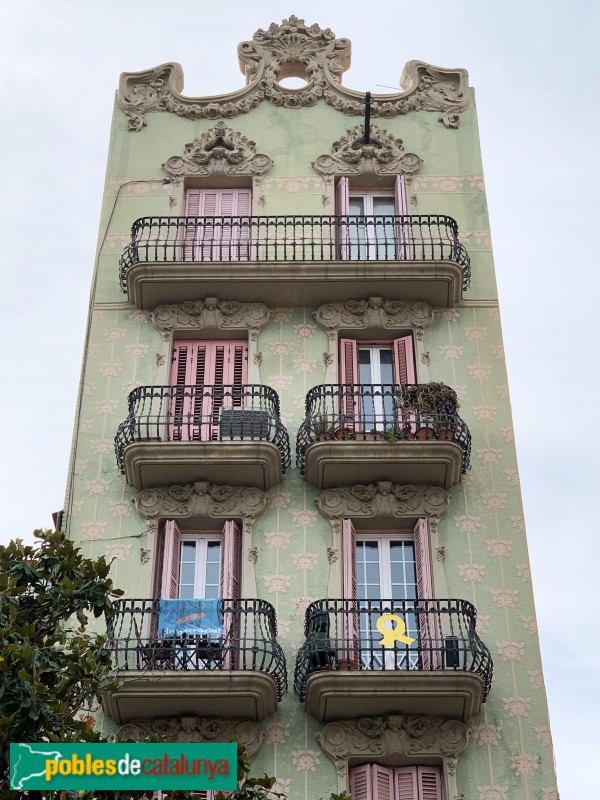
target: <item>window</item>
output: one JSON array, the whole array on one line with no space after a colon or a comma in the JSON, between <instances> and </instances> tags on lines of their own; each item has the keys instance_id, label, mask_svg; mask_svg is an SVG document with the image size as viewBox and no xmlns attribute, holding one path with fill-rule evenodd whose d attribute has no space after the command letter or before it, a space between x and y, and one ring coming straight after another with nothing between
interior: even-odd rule
<instances>
[{"instance_id":1,"label":"window","mask_svg":"<svg viewBox=\"0 0 600 800\"><path fill-rule=\"evenodd\" d=\"M412 335L407 335L390 342L371 343L348 339L340 339L340 383L346 384L343 393L343 409L346 425L367 431L372 430L383 430L398 423L398 415L394 407L394 385L412 383L416 381L416 375Z\"/></svg>"},{"instance_id":2,"label":"window","mask_svg":"<svg viewBox=\"0 0 600 800\"><path fill-rule=\"evenodd\" d=\"M173 349L171 375L172 397L170 413L169 439L176 441L188 440L205 441L218 440L220 420L222 409L243 406L244 385L247 381L247 343L242 341L182 341L175 342Z\"/></svg>"},{"instance_id":3,"label":"window","mask_svg":"<svg viewBox=\"0 0 600 800\"><path fill-rule=\"evenodd\" d=\"M407 257L406 248L402 245L408 238L407 222L396 218L407 216L406 187L404 175L397 175L394 189L359 190L351 189L348 178L343 177L339 179L336 191L336 214L343 218L339 226L340 236L340 255L341 259L378 260L387 260Z\"/></svg>"},{"instance_id":4,"label":"window","mask_svg":"<svg viewBox=\"0 0 600 800\"><path fill-rule=\"evenodd\" d=\"M405 613L403 608L413 608L417 601L433 598L432 574L428 525L426 519L419 519L412 531L357 531L349 518L343 521L343 594L346 599L358 602L359 613L348 613L346 637L352 654L350 659L362 669L402 669L429 668L433 659L431 627L428 614ZM415 640L419 646L412 647L397 641L390 647L383 648L380 643L383 636L376 626L380 616L391 611L399 615L405 623L407 636Z\"/></svg>"},{"instance_id":5,"label":"window","mask_svg":"<svg viewBox=\"0 0 600 800\"><path fill-rule=\"evenodd\" d=\"M429 766L415 766L391 768L375 764L366 764L350 769L350 793L353 800L444 800L442 772L440 768Z\"/></svg>"},{"instance_id":6,"label":"window","mask_svg":"<svg viewBox=\"0 0 600 800\"><path fill-rule=\"evenodd\" d=\"M221 261L226 260L248 260L250 243L251 189L187 189L185 197L185 215L188 219L185 231L185 260Z\"/></svg>"}]
</instances>

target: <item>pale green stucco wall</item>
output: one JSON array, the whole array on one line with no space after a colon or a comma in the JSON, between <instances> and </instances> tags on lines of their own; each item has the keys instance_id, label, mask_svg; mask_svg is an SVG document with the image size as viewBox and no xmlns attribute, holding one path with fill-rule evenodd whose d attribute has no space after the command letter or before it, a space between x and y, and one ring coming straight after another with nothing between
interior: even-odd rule
<instances>
[{"instance_id":1,"label":"pale green stucco wall","mask_svg":"<svg viewBox=\"0 0 600 800\"><path fill-rule=\"evenodd\" d=\"M419 112L374 122L403 140L406 148L425 159L417 180L415 213L444 213L455 217L472 261L473 281L463 303L455 310L438 310L433 325L425 331L423 346L430 356L429 376L454 386L462 401L461 413L473 436L473 468L452 491L450 511L440 524L439 537L446 554L444 567L449 596L467 598L477 606L482 637L492 652L496 668L491 696L482 713L471 721L471 742L459 763L458 788L466 800L554 800L555 782L521 504L474 106L462 115L459 130L448 130L437 121L437 113ZM192 121L164 113L148 115L148 125L139 133L128 133L125 116L116 108L100 229L100 248L84 368L80 414L76 422L74 472L66 506L70 537L82 542L85 554L113 558L112 579L131 596L151 596L152 562L140 563L140 548L148 548L155 557L155 538L130 502L135 494L116 469L113 442L116 427L127 415L127 392L136 385L166 383L169 347L145 313L128 306L117 280L118 259L133 221L140 216L183 213L169 205L169 187L164 185L161 164L212 124L206 120ZM331 527L313 505L317 493L293 469L271 495L276 500L256 524L252 544L258 548L256 575L258 593L277 608L281 642L286 651L291 687L296 650L302 641L302 615L307 601L326 596L329 571L326 548L332 544ZM275 164L265 183L265 204L259 214L323 213L321 182L310 163L356 122L321 102L311 109L281 109L264 102L251 112L226 123L257 142L257 151L271 156ZM305 391L325 380L326 334L315 325L311 308L277 309L269 326L260 334L257 348L263 355L259 379L280 393L283 417L292 441L302 420ZM336 772L314 737L320 725L306 716L291 688L275 716L265 722L266 741L253 769L276 775L291 800L313 800L337 787ZM120 188L121 181L140 181Z\"/></svg>"}]
</instances>

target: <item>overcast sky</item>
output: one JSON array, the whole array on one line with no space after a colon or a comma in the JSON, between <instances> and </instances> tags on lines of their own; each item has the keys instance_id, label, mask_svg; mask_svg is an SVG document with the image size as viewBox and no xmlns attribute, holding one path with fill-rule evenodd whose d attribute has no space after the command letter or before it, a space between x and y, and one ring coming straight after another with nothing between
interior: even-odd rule
<instances>
[{"instance_id":1,"label":"overcast sky","mask_svg":"<svg viewBox=\"0 0 600 800\"><path fill-rule=\"evenodd\" d=\"M599 527L593 503L600 493L596 439L600 386L597 321L600 241L598 152L600 79L598 64L600 17L595 0L445 0L350 3L341 0L250 3L240 0L218 3L184 0L4 0L0 8L2 190L0 232L3 254L0 262L4 332L1 341L3 388L0 398L4 438L0 467L0 543L49 525L51 512L62 508L98 223L113 100L120 71L138 71L171 60L183 64L186 94L198 97L242 87L235 47L259 29L294 13L352 40L352 65L343 82L353 89L379 91L377 84L395 87L405 61L416 58L442 67L466 67L476 89L483 156L529 542L561 796L561 800L579 800L597 787L600 637L597 633Z\"/></svg>"}]
</instances>

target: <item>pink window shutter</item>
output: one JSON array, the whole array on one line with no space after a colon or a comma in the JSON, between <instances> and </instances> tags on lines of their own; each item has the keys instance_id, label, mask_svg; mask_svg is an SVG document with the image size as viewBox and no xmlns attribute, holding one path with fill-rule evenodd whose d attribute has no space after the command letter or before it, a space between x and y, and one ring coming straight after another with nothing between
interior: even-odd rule
<instances>
[{"instance_id":1,"label":"pink window shutter","mask_svg":"<svg viewBox=\"0 0 600 800\"><path fill-rule=\"evenodd\" d=\"M336 190L336 213L338 228L337 238L339 257L342 261L350 259L349 236L349 183L348 178L343 177L338 180Z\"/></svg>"},{"instance_id":2,"label":"pink window shutter","mask_svg":"<svg viewBox=\"0 0 600 800\"><path fill-rule=\"evenodd\" d=\"M179 528L174 520L168 520L165 525L163 544L162 567L160 579L160 597L168 599L177 598L179 591L179 575L181 536Z\"/></svg>"},{"instance_id":3,"label":"pink window shutter","mask_svg":"<svg viewBox=\"0 0 600 800\"><path fill-rule=\"evenodd\" d=\"M442 775L439 767L421 766L417 768L417 777L419 788L419 800L443 800Z\"/></svg>"},{"instance_id":4,"label":"pink window shutter","mask_svg":"<svg viewBox=\"0 0 600 800\"><path fill-rule=\"evenodd\" d=\"M440 646L436 632L436 615L430 612L435 608L429 601L433 598L432 574L428 522L422 518L417 521L414 531L418 609L422 609L418 615L418 620L421 654L422 669L435 669L439 657L435 648Z\"/></svg>"},{"instance_id":5,"label":"pink window shutter","mask_svg":"<svg viewBox=\"0 0 600 800\"><path fill-rule=\"evenodd\" d=\"M221 580L221 595L225 602L225 608L235 607L235 601L240 598L241 590L241 562L242 534L239 525L231 520L227 520L223 528L223 540ZM223 617L224 636L226 644L225 669L236 669L238 650L236 643L239 636L239 616L231 611L224 610Z\"/></svg>"},{"instance_id":6,"label":"pink window shutter","mask_svg":"<svg viewBox=\"0 0 600 800\"><path fill-rule=\"evenodd\" d=\"M417 767L401 767L395 769L394 773L396 800L420 800L418 786Z\"/></svg>"},{"instance_id":7,"label":"pink window shutter","mask_svg":"<svg viewBox=\"0 0 600 800\"><path fill-rule=\"evenodd\" d=\"M372 764L373 795L374 800L395 800L394 793L394 770L377 764Z\"/></svg>"},{"instance_id":8,"label":"pink window shutter","mask_svg":"<svg viewBox=\"0 0 600 800\"><path fill-rule=\"evenodd\" d=\"M338 659L347 659L351 668L358 669L360 652L359 635L359 618L356 610L357 590L356 543L356 535L352 520L344 519L342 525L343 589L343 598L351 602L345 605L353 610L347 611L343 633L345 639L338 651Z\"/></svg>"},{"instance_id":9,"label":"pink window shutter","mask_svg":"<svg viewBox=\"0 0 600 800\"><path fill-rule=\"evenodd\" d=\"M252 194L250 189L238 189L235 214L238 219L238 224L235 230L237 249L237 260L250 260L250 251L251 229L250 225L252 210Z\"/></svg>"},{"instance_id":10,"label":"pink window shutter","mask_svg":"<svg viewBox=\"0 0 600 800\"><path fill-rule=\"evenodd\" d=\"M200 189L187 189L185 193L185 218L191 218L187 220L183 234L184 247L183 250L183 260L187 261L198 260L200 256L197 246L198 242L202 235L202 225L201 220L195 219L202 216L201 206L202 204L202 194Z\"/></svg>"},{"instance_id":11,"label":"pink window shutter","mask_svg":"<svg viewBox=\"0 0 600 800\"><path fill-rule=\"evenodd\" d=\"M378 800L373 793L372 767L369 763L356 767L350 769L350 793L353 800Z\"/></svg>"},{"instance_id":12,"label":"pink window shutter","mask_svg":"<svg viewBox=\"0 0 600 800\"><path fill-rule=\"evenodd\" d=\"M399 338L393 341L393 359L394 381L395 385L414 384L416 380L416 376L414 354L414 348L412 334ZM410 413L399 403L397 413L399 426L403 428L410 425L410 431L414 434L417 428L415 415Z\"/></svg>"},{"instance_id":13,"label":"pink window shutter","mask_svg":"<svg viewBox=\"0 0 600 800\"><path fill-rule=\"evenodd\" d=\"M173 347L170 384L174 387L169 414L170 418L167 435L168 440L175 441L188 440L194 438L193 427L196 400L193 396L193 390L185 387L194 386L194 373L197 356L197 343L189 341L178 341Z\"/></svg>"},{"instance_id":14,"label":"pink window shutter","mask_svg":"<svg viewBox=\"0 0 600 800\"><path fill-rule=\"evenodd\" d=\"M340 339L340 356L339 383L346 387L340 402L341 427L361 428L358 349L358 344L356 340L350 339Z\"/></svg>"},{"instance_id":15,"label":"pink window shutter","mask_svg":"<svg viewBox=\"0 0 600 800\"><path fill-rule=\"evenodd\" d=\"M408 218L408 208L406 186L406 180L404 175L397 175L395 183L395 198L396 214L402 218L399 223L398 228L399 245L398 250L398 259L405 260L411 258L410 247L410 226Z\"/></svg>"}]
</instances>

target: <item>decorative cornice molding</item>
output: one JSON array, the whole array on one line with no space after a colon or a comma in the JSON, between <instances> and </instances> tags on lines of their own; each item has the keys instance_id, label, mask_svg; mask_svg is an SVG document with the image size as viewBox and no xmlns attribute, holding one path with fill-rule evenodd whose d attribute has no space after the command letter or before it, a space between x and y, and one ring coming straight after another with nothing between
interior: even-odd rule
<instances>
[{"instance_id":1,"label":"decorative cornice molding","mask_svg":"<svg viewBox=\"0 0 600 800\"><path fill-rule=\"evenodd\" d=\"M374 125L370 126L370 144L364 144L365 130L363 123L347 131L345 135L333 143L330 154L321 154L312 164L314 170L327 180L336 175L353 175L370 174L379 175L414 174L419 170L423 162L417 154L405 152L403 141Z\"/></svg>"},{"instance_id":2,"label":"decorative cornice molding","mask_svg":"<svg viewBox=\"0 0 600 800\"><path fill-rule=\"evenodd\" d=\"M211 297L194 301L187 301L181 304L171 304L158 306L150 315L153 322L163 335L163 339L168 339L172 330L197 330L205 328L215 328L221 330L244 330L249 332L252 341L256 341L260 332L266 327L270 320L272 312L267 306L261 303L243 303Z\"/></svg>"},{"instance_id":3,"label":"decorative cornice molding","mask_svg":"<svg viewBox=\"0 0 600 800\"><path fill-rule=\"evenodd\" d=\"M243 744L247 755L251 758L258 753L263 743L264 733L256 724L243 720L219 718L204 718L191 716L185 717L132 722L119 728L115 736L117 742L135 741L142 742L157 736L165 740L180 743L198 743L232 741Z\"/></svg>"},{"instance_id":4,"label":"decorative cornice molding","mask_svg":"<svg viewBox=\"0 0 600 800\"><path fill-rule=\"evenodd\" d=\"M269 172L274 163L266 154L256 153L256 143L229 127L221 120L214 126L185 146L183 156L173 155L162 165L165 172L170 178L177 181L189 176L209 176L215 174L234 176L246 175L258 177Z\"/></svg>"},{"instance_id":5,"label":"decorative cornice molding","mask_svg":"<svg viewBox=\"0 0 600 800\"><path fill-rule=\"evenodd\" d=\"M315 320L320 327L325 330L330 338L335 338L338 330L343 329L359 330L373 327L391 330L411 327L421 331L428 327L434 319L434 311L432 307L422 302L407 302L396 300L388 300L381 297L371 297L365 300L351 300L344 302L329 303L321 306L313 313Z\"/></svg>"},{"instance_id":6,"label":"decorative cornice molding","mask_svg":"<svg viewBox=\"0 0 600 800\"><path fill-rule=\"evenodd\" d=\"M198 516L221 518L241 517L244 521L245 530L251 534L255 521L266 509L268 502L267 494L258 488L218 485L205 482L198 482L193 484L181 485L141 490L134 499L135 506L140 515L149 521L150 525L156 526L159 518L167 517L172 518Z\"/></svg>"},{"instance_id":7,"label":"decorative cornice molding","mask_svg":"<svg viewBox=\"0 0 600 800\"><path fill-rule=\"evenodd\" d=\"M326 489L316 498L315 502L320 513L330 520L335 529L340 528L342 519L346 517L371 518L388 516L399 518L410 516L427 517L434 521L446 513L450 502L450 493L440 487L400 485L389 482L381 482L374 484Z\"/></svg>"},{"instance_id":8,"label":"decorative cornice molding","mask_svg":"<svg viewBox=\"0 0 600 800\"><path fill-rule=\"evenodd\" d=\"M318 25L306 25L304 20L291 16L279 25L272 23L267 30L259 29L250 41L242 42L238 47L239 66L246 77L247 85L236 92L204 98L190 98L182 96L183 72L179 63L168 63L138 73L123 73L120 78L117 104L129 118L128 126L130 131L140 131L146 123L147 112L169 112L192 119L206 119L231 118L249 111L265 99L277 107L298 108L315 105L320 98L344 114L362 116L364 112L364 94L341 86L341 75L350 67L351 45L349 39L337 39L329 28L323 29ZM371 117L391 117L419 110L440 113L439 120L448 128L458 128L461 113L469 107L468 75L465 69L443 69L418 61L409 61L402 72L400 84L404 91L392 94L372 96ZM288 90L278 82L289 75L306 79L306 87Z\"/></svg>"},{"instance_id":9,"label":"decorative cornice molding","mask_svg":"<svg viewBox=\"0 0 600 800\"><path fill-rule=\"evenodd\" d=\"M467 727L459 721L434 718L392 715L379 717L367 717L356 720L328 723L316 737L322 749L333 762L339 776L346 777L348 760L352 758L373 759L384 758L391 755L409 757L431 756L454 762L466 748L469 736Z\"/></svg>"}]
</instances>

